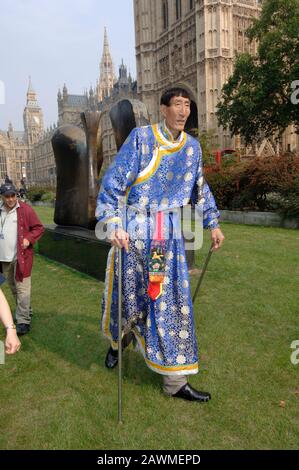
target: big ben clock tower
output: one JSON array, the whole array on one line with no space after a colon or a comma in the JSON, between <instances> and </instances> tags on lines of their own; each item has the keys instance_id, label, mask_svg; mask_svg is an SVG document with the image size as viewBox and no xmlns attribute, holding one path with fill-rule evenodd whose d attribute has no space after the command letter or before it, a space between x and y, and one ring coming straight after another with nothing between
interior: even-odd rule
<instances>
[{"instance_id":1,"label":"big ben clock tower","mask_svg":"<svg viewBox=\"0 0 299 470\"><path fill-rule=\"evenodd\" d=\"M27 94L27 101L26 106L24 109L23 117L24 123L24 127L27 137L29 146L39 141L42 136L44 128L43 125L43 115L42 110L39 106L37 100L37 96L32 86L31 79L29 76L29 84Z\"/></svg>"}]
</instances>

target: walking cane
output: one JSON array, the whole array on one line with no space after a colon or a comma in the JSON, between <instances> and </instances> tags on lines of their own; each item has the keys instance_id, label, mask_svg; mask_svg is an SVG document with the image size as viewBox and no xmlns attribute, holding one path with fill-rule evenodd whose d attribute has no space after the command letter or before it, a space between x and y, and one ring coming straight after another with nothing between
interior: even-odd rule
<instances>
[{"instance_id":1,"label":"walking cane","mask_svg":"<svg viewBox=\"0 0 299 470\"><path fill-rule=\"evenodd\" d=\"M118 423L121 424L122 422L122 248L118 248Z\"/></svg>"},{"instance_id":2,"label":"walking cane","mask_svg":"<svg viewBox=\"0 0 299 470\"><path fill-rule=\"evenodd\" d=\"M211 245L207 256L202 270L196 287L195 292L194 292L192 301L194 305L194 303L195 301L199 290L205 273L209 262L212 254L213 252L213 248L214 244L212 243Z\"/></svg>"}]
</instances>

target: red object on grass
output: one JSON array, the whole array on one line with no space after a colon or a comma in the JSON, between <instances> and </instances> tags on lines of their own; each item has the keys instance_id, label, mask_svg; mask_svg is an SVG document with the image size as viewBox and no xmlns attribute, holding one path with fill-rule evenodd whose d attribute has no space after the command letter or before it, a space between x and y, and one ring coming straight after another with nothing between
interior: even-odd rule
<instances>
[{"instance_id":1,"label":"red object on grass","mask_svg":"<svg viewBox=\"0 0 299 470\"><path fill-rule=\"evenodd\" d=\"M216 164L219 166L221 166L221 150L217 150L216 153Z\"/></svg>"}]
</instances>

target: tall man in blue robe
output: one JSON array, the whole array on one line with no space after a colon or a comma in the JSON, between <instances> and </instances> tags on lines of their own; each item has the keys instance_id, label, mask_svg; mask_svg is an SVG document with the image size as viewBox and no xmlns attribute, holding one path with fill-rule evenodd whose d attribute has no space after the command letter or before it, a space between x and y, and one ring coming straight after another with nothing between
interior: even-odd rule
<instances>
[{"instance_id":1,"label":"tall man in blue robe","mask_svg":"<svg viewBox=\"0 0 299 470\"><path fill-rule=\"evenodd\" d=\"M204 228L209 228L215 251L223 244L224 237L218 223L219 215L214 198L203 178L202 169L202 153L199 141L185 133L184 128L190 113L190 96L184 89L174 88L165 92L161 98L161 113L164 120L158 124L133 129L104 176L97 200L96 218L106 224L112 245L107 264L105 289L102 305L103 310L102 330L111 343L105 362L108 369L117 366L118 310L117 247L124 248L123 255L123 330L135 335L148 367L163 376L164 390L168 395L193 401L206 402L212 397L209 393L196 390L187 382L187 375L198 373L198 353L187 265L183 238L174 236L178 222L177 208L182 208L191 202L202 208Z\"/></svg>"}]
</instances>

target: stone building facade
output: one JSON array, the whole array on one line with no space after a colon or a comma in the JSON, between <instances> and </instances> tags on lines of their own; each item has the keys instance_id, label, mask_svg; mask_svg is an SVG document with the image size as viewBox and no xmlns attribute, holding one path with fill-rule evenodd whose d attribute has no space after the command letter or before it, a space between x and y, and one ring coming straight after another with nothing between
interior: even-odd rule
<instances>
[{"instance_id":1,"label":"stone building facade","mask_svg":"<svg viewBox=\"0 0 299 470\"><path fill-rule=\"evenodd\" d=\"M44 133L42 137L33 147L32 151L33 169L34 167L33 178L34 184L40 186L48 186L54 188L56 185L56 166L51 140L53 135L57 128L57 126L55 125L49 127Z\"/></svg>"},{"instance_id":2,"label":"stone building facade","mask_svg":"<svg viewBox=\"0 0 299 470\"><path fill-rule=\"evenodd\" d=\"M232 73L236 55L243 52L256 53L257 43L250 44L245 32L251 24L253 19L260 15L262 0L134 0L135 31L138 91L140 98L148 107L152 121L159 120L159 99L163 90L172 86L183 86L190 92L192 99L192 116L189 123L189 128L198 128L200 133L209 131L213 148L243 148L243 143L239 137L231 138L229 132L218 126L215 114L222 87ZM283 141L283 150L299 148L298 136L291 129L286 132ZM271 142L265 141L260 148L255 149L256 154L263 152L273 154L277 151Z\"/></svg>"},{"instance_id":3,"label":"stone building facade","mask_svg":"<svg viewBox=\"0 0 299 470\"><path fill-rule=\"evenodd\" d=\"M121 99L133 99L137 97L137 82L133 81L131 76L123 62L119 68L118 80L116 79L114 66L110 52L107 32L105 28L104 35L104 39L103 52L99 67L100 75L95 87L90 87L89 92L85 91L84 95L76 95L70 94L65 84L62 91L59 90L57 98L58 102L58 125L70 124L82 127L80 113L86 110L97 110L101 111L100 129L102 137L103 161L103 170L110 164L117 151L112 127L109 115L109 111L114 104Z\"/></svg>"},{"instance_id":4,"label":"stone building facade","mask_svg":"<svg viewBox=\"0 0 299 470\"><path fill-rule=\"evenodd\" d=\"M98 102L98 108L101 112L101 119L100 124L102 136L103 156L103 169L104 171L111 162L117 151L114 135L109 115L111 107L118 101L122 99L137 99L137 85L136 81L133 81L131 75L127 73L127 68L122 61L122 63L119 68L119 76L117 82L114 83L113 87L110 91L110 94L100 102Z\"/></svg>"},{"instance_id":5,"label":"stone building facade","mask_svg":"<svg viewBox=\"0 0 299 470\"><path fill-rule=\"evenodd\" d=\"M43 113L38 103L37 95L32 86L31 79L29 79L29 84L27 94L27 100L23 115L24 131L15 131L10 123L7 131L0 131L0 181L3 182L7 176L12 180L17 187L21 187L21 179L27 184L34 184L34 169L33 148L42 137L44 132Z\"/></svg>"},{"instance_id":6,"label":"stone building facade","mask_svg":"<svg viewBox=\"0 0 299 470\"><path fill-rule=\"evenodd\" d=\"M37 95L32 86L30 78L27 94L27 102L23 113L24 131L15 131L10 123L7 131L0 131L0 183L8 176L19 188L23 179L27 185L56 186L56 166L51 141L52 137L58 126L69 124L82 127L80 113L87 110L100 110L102 114L100 124L101 128L104 162L103 168L106 168L111 161L116 152L116 146L109 115L109 111L112 105L122 98L136 98L137 90L137 85L128 74L126 66L122 63L119 69L119 78L115 79L114 67L110 52L107 33L105 28L103 52L100 64L100 75L95 87L92 87L82 95L69 94L66 84L62 91L58 91L57 99L58 109L58 123L44 130L43 114L37 100Z\"/></svg>"}]
</instances>

